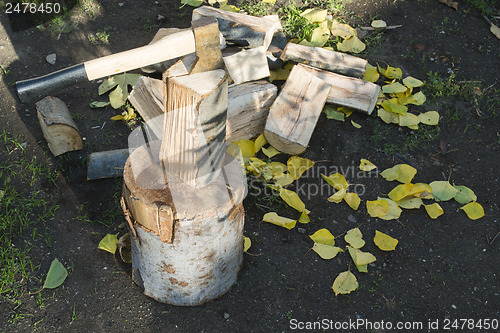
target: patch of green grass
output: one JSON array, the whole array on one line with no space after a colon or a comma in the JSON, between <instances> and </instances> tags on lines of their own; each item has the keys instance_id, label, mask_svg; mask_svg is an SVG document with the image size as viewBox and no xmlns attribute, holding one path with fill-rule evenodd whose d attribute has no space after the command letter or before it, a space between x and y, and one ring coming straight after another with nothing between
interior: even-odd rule
<instances>
[{"instance_id":1,"label":"patch of green grass","mask_svg":"<svg viewBox=\"0 0 500 333\"><path fill-rule=\"evenodd\" d=\"M300 8L294 2L290 2L290 4L278 9L277 13L280 18L282 24L283 30L286 35L291 38L296 38L300 40L307 39L311 36L312 31L319 25L317 24L313 24L308 22L305 18L299 15L304 11Z\"/></svg>"},{"instance_id":2,"label":"patch of green grass","mask_svg":"<svg viewBox=\"0 0 500 333\"><path fill-rule=\"evenodd\" d=\"M432 98L443 97L447 97L454 96L458 94L460 90L460 85L455 82L455 74L453 71L448 78L441 78L437 72L431 71L427 73L427 79L425 89L426 95Z\"/></svg>"},{"instance_id":3,"label":"patch of green grass","mask_svg":"<svg viewBox=\"0 0 500 333\"><path fill-rule=\"evenodd\" d=\"M260 17L272 14L271 10L273 6L273 5L264 2L259 0L249 0L251 1L246 1L240 5L240 8L250 15Z\"/></svg>"},{"instance_id":4,"label":"patch of green grass","mask_svg":"<svg viewBox=\"0 0 500 333\"><path fill-rule=\"evenodd\" d=\"M490 17L496 15L495 5L497 5L498 0L463 0L477 10L483 15L489 16Z\"/></svg>"},{"instance_id":5,"label":"patch of green grass","mask_svg":"<svg viewBox=\"0 0 500 333\"><path fill-rule=\"evenodd\" d=\"M90 35L87 36L87 38L90 42L91 44L96 45L109 44L109 40L110 34L105 30L100 30L94 34Z\"/></svg>"}]
</instances>

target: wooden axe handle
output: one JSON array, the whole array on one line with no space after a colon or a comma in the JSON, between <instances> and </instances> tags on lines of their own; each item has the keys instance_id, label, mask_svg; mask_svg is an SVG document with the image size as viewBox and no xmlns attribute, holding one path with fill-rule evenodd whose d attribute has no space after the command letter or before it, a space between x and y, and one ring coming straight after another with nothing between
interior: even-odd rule
<instances>
[{"instance_id":1,"label":"wooden axe handle","mask_svg":"<svg viewBox=\"0 0 500 333\"><path fill-rule=\"evenodd\" d=\"M19 98L23 103L34 102L63 88L79 82L89 81L132 70L179 57L195 52L195 42L192 30L187 30L167 36L156 42L145 46L92 60L40 77L22 81L16 82L16 88Z\"/></svg>"}]
</instances>

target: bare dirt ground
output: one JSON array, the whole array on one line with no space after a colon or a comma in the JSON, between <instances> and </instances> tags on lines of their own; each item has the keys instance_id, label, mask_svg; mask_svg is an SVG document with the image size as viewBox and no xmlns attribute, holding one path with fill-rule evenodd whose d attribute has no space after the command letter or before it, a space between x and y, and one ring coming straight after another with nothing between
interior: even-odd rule
<instances>
[{"instance_id":1,"label":"bare dirt ground","mask_svg":"<svg viewBox=\"0 0 500 333\"><path fill-rule=\"evenodd\" d=\"M159 27L189 27L192 7L180 8L178 0L140 1L107 0L79 15L69 27L21 30L14 32L6 14L0 12L0 62L2 69L0 84L0 129L25 144L24 151L0 152L3 162L33 157L48 168L61 173L54 183L40 181L36 186L43 192L54 196L59 208L54 218L43 223L52 241L32 240L29 232L18 236L16 246L29 246L31 259L38 267L23 284L20 306L5 295L0 296L0 328L6 332L276 332L292 330L291 320L302 322L327 320L336 323L360 320L372 322L421 322L426 332L429 323L438 320L441 330L446 319L500 320L499 273L498 263L500 239L492 240L499 231L498 173L500 141L499 125L500 85L497 78L500 67L500 41L493 36L478 10L460 0L458 12L434 0L359 0L346 1L341 13L353 25L367 25L374 17L403 27L368 36L367 50L360 55L373 64L386 64L402 68L404 74L426 81L428 100L421 110L436 110L442 115L438 131L427 127L412 131L385 124L377 117L354 114L350 117L363 128L355 129L349 121L339 122L321 117L307 151L303 156L318 162L295 187L311 212L311 222L290 231L260 222L269 206L285 215L293 211L278 202L265 200L251 184L245 204L245 234L254 241L250 252L259 256L246 255L237 283L221 298L196 307L177 307L160 303L143 295L141 289L132 282L127 267L118 264L112 255L96 248L104 234L121 232L123 219L118 202L121 189L121 179L86 181L87 156L92 152L126 147L130 129L123 123L108 120L118 111L111 109L90 109L89 102L97 98L97 81L66 88L55 95L67 104L85 140L84 149L55 158L50 153L39 126L34 104L21 104L16 95L13 83L102 56L148 44ZM327 193L311 194L308 186L322 181L318 170L343 171L350 183L362 184L362 201L375 200L378 195L385 197L394 185L373 174L368 177L357 172L360 158L368 158L382 170L399 163L408 163L418 169L416 179L420 182L443 180L473 188L487 216L475 221L468 219L455 202L443 203L446 214L432 221L423 209L404 211L399 221L385 221L369 217L363 204L358 211L326 201ZM356 273L361 288L349 295L335 296L330 287L338 273L347 270L350 260L346 254L326 262L310 250L312 243L308 236L321 228L328 228L336 237L359 225L368 243L364 249L378 257L367 274ZM39 290L53 257L58 258L70 272L61 288L41 292L41 300L27 293ZM399 239L398 252L382 252L371 241L377 229ZM97 45L88 38L104 30L108 35L108 43ZM459 89L446 94L448 88L430 84L434 77ZM58 54L55 66L46 62L45 57L52 53ZM21 180L12 179L19 189L30 189ZM477 326L466 331L484 332ZM469 93L476 86L480 94ZM360 331L376 331L361 327ZM449 82L451 72L456 76Z\"/></svg>"}]
</instances>

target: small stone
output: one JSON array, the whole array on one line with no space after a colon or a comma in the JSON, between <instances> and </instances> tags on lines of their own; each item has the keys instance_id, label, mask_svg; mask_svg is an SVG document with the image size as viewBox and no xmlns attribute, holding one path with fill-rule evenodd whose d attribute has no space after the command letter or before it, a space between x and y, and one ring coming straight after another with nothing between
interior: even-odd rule
<instances>
[{"instance_id":1,"label":"small stone","mask_svg":"<svg viewBox=\"0 0 500 333\"><path fill-rule=\"evenodd\" d=\"M118 3L119 7L123 7L124 5L124 3Z\"/></svg>"},{"instance_id":2,"label":"small stone","mask_svg":"<svg viewBox=\"0 0 500 333\"><path fill-rule=\"evenodd\" d=\"M451 306L453 309L457 309L456 305L452 304Z\"/></svg>"},{"instance_id":3,"label":"small stone","mask_svg":"<svg viewBox=\"0 0 500 333\"><path fill-rule=\"evenodd\" d=\"M224 319L229 319L230 318L230 314L228 313L224 313Z\"/></svg>"},{"instance_id":4,"label":"small stone","mask_svg":"<svg viewBox=\"0 0 500 333\"><path fill-rule=\"evenodd\" d=\"M297 228L297 231L300 233L304 234L306 231L304 228L299 228L301 227Z\"/></svg>"},{"instance_id":5,"label":"small stone","mask_svg":"<svg viewBox=\"0 0 500 333\"><path fill-rule=\"evenodd\" d=\"M159 14L158 13L157 20L159 20L160 21L164 19L165 17Z\"/></svg>"},{"instance_id":6,"label":"small stone","mask_svg":"<svg viewBox=\"0 0 500 333\"><path fill-rule=\"evenodd\" d=\"M349 221L353 223L356 223L357 221L357 219L351 214L347 217L348 221Z\"/></svg>"},{"instance_id":7,"label":"small stone","mask_svg":"<svg viewBox=\"0 0 500 333\"><path fill-rule=\"evenodd\" d=\"M55 65L57 57L57 56L54 52L53 54L49 54L46 58L46 60L49 64L54 65Z\"/></svg>"}]
</instances>

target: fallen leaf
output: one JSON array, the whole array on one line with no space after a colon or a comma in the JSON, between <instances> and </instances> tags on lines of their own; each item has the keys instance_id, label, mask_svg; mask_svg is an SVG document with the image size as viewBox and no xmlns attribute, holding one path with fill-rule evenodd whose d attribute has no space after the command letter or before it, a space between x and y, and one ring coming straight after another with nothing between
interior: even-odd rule
<instances>
[{"instance_id":1,"label":"fallen leaf","mask_svg":"<svg viewBox=\"0 0 500 333\"><path fill-rule=\"evenodd\" d=\"M335 242L334 238L335 238L328 229L324 228L323 228L319 230L318 230L313 234L309 236L315 243L317 243L331 246L335 246Z\"/></svg>"},{"instance_id":2,"label":"fallen leaf","mask_svg":"<svg viewBox=\"0 0 500 333\"><path fill-rule=\"evenodd\" d=\"M299 223L306 224L310 222L310 219L308 215L305 210L303 211L302 211L298 221Z\"/></svg>"},{"instance_id":3,"label":"fallen leaf","mask_svg":"<svg viewBox=\"0 0 500 333\"><path fill-rule=\"evenodd\" d=\"M248 252L247 251L251 246L251 239L249 237L243 236L244 240L244 252Z\"/></svg>"},{"instance_id":4,"label":"fallen leaf","mask_svg":"<svg viewBox=\"0 0 500 333\"><path fill-rule=\"evenodd\" d=\"M360 159L360 167L359 165L360 170L368 172L377 168L377 166L373 164L373 163L366 159L362 159L364 158Z\"/></svg>"},{"instance_id":5,"label":"fallen leaf","mask_svg":"<svg viewBox=\"0 0 500 333\"><path fill-rule=\"evenodd\" d=\"M403 115L400 114L399 117L399 123L398 121L399 126L405 126L415 130L418 129L418 125L420 122L420 121L419 117L411 113L407 113Z\"/></svg>"},{"instance_id":6,"label":"fallen leaf","mask_svg":"<svg viewBox=\"0 0 500 333\"><path fill-rule=\"evenodd\" d=\"M372 28L383 29L387 27L387 23L385 21L381 20L373 20L371 23Z\"/></svg>"},{"instance_id":7,"label":"fallen leaf","mask_svg":"<svg viewBox=\"0 0 500 333\"><path fill-rule=\"evenodd\" d=\"M380 107L377 111L377 113L378 117L382 119L385 123L390 124L392 123L397 124L399 123L399 115L395 113L386 111L385 109L381 108Z\"/></svg>"},{"instance_id":8,"label":"fallen leaf","mask_svg":"<svg viewBox=\"0 0 500 333\"><path fill-rule=\"evenodd\" d=\"M417 197L407 197L396 202L399 207L406 209L418 209L423 203L422 199L421 199Z\"/></svg>"},{"instance_id":9,"label":"fallen leaf","mask_svg":"<svg viewBox=\"0 0 500 333\"><path fill-rule=\"evenodd\" d=\"M415 183L417 184L413 184L413 185L410 189L409 195L412 196L425 199L429 198L429 199L433 198L429 195L432 193L432 189L428 184L422 183Z\"/></svg>"},{"instance_id":10,"label":"fallen leaf","mask_svg":"<svg viewBox=\"0 0 500 333\"><path fill-rule=\"evenodd\" d=\"M181 4L186 5L188 5L194 7L198 7L202 5L203 4L203 0L181 0Z\"/></svg>"},{"instance_id":11,"label":"fallen leaf","mask_svg":"<svg viewBox=\"0 0 500 333\"><path fill-rule=\"evenodd\" d=\"M66 268L61 264L56 257L51 263L50 267L45 280L44 284L42 288L45 289L53 289L58 287L64 282L68 275Z\"/></svg>"},{"instance_id":12,"label":"fallen leaf","mask_svg":"<svg viewBox=\"0 0 500 333\"><path fill-rule=\"evenodd\" d=\"M355 262L357 262L357 250L359 250L355 248L350 246L347 246L348 251L358 271L359 272L368 273L368 265L359 265Z\"/></svg>"},{"instance_id":13,"label":"fallen leaf","mask_svg":"<svg viewBox=\"0 0 500 333\"><path fill-rule=\"evenodd\" d=\"M395 82L382 86L382 91L387 94L394 93L402 93L406 92L408 88L398 82Z\"/></svg>"},{"instance_id":14,"label":"fallen leaf","mask_svg":"<svg viewBox=\"0 0 500 333\"><path fill-rule=\"evenodd\" d=\"M346 271L341 273L340 273L334 281L332 288L335 294L335 295L342 294L348 294L356 290L359 286L359 285L355 276L350 271Z\"/></svg>"},{"instance_id":15,"label":"fallen leaf","mask_svg":"<svg viewBox=\"0 0 500 333\"><path fill-rule=\"evenodd\" d=\"M274 5L276 1L276 0L262 0L262 2L269 3L267 4Z\"/></svg>"},{"instance_id":16,"label":"fallen leaf","mask_svg":"<svg viewBox=\"0 0 500 333\"><path fill-rule=\"evenodd\" d=\"M219 8L219 9L230 12L240 12L240 9L237 7L233 5L224 5Z\"/></svg>"},{"instance_id":17,"label":"fallen leaf","mask_svg":"<svg viewBox=\"0 0 500 333\"><path fill-rule=\"evenodd\" d=\"M287 218L279 216L274 212L269 212L264 215L263 220L265 222L271 223L276 225L279 226L289 229L289 230L294 228L296 224L296 220L294 220Z\"/></svg>"},{"instance_id":18,"label":"fallen leaf","mask_svg":"<svg viewBox=\"0 0 500 333\"><path fill-rule=\"evenodd\" d=\"M379 72L387 78L390 79L401 79L402 77L402 71L400 68L396 68L389 66L385 69L382 69L377 63L377 65Z\"/></svg>"},{"instance_id":19,"label":"fallen leaf","mask_svg":"<svg viewBox=\"0 0 500 333\"><path fill-rule=\"evenodd\" d=\"M407 113L408 107L399 103L399 101L396 97L391 99L387 99L382 102L382 107L387 111L393 113L401 114L405 115Z\"/></svg>"},{"instance_id":20,"label":"fallen leaf","mask_svg":"<svg viewBox=\"0 0 500 333\"><path fill-rule=\"evenodd\" d=\"M274 70L270 70L270 75L269 79L271 83L272 82L276 80L281 81L283 81L287 79L294 65L291 63L287 63L283 68L279 68Z\"/></svg>"},{"instance_id":21,"label":"fallen leaf","mask_svg":"<svg viewBox=\"0 0 500 333\"><path fill-rule=\"evenodd\" d=\"M410 183L413 178L417 174L417 170L409 165L405 164L399 164L391 168L384 170L380 175L385 179L389 181L396 180L404 184Z\"/></svg>"},{"instance_id":22,"label":"fallen leaf","mask_svg":"<svg viewBox=\"0 0 500 333\"><path fill-rule=\"evenodd\" d=\"M376 261L376 257L372 254L368 252L364 252L358 249L355 249L356 256L355 263L358 266L362 266L367 265Z\"/></svg>"},{"instance_id":23,"label":"fallen leaf","mask_svg":"<svg viewBox=\"0 0 500 333\"><path fill-rule=\"evenodd\" d=\"M374 83L375 82L379 79L380 74L378 73L377 68L369 64L367 64L366 69L364 75L362 79L366 81Z\"/></svg>"},{"instance_id":24,"label":"fallen leaf","mask_svg":"<svg viewBox=\"0 0 500 333\"><path fill-rule=\"evenodd\" d=\"M220 6L218 7L223 6L227 4L227 0L208 0L208 2L211 6L215 6L213 5L217 4ZM261 0L263 1L265 0Z\"/></svg>"},{"instance_id":25,"label":"fallen leaf","mask_svg":"<svg viewBox=\"0 0 500 333\"><path fill-rule=\"evenodd\" d=\"M278 150L272 146L270 146L267 148L262 147L262 152L269 158L271 158L281 153Z\"/></svg>"},{"instance_id":26,"label":"fallen leaf","mask_svg":"<svg viewBox=\"0 0 500 333\"><path fill-rule=\"evenodd\" d=\"M396 202L390 199L384 198L380 198L379 196L378 200L385 201L387 202L389 208L389 212L385 215L379 216L380 219L387 220L398 219L400 216L402 212L401 207L400 209Z\"/></svg>"},{"instance_id":27,"label":"fallen leaf","mask_svg":"<svg viewBox=\"0 0 500 333\"><path fill-rule=\"evenodd\" d=\"M322 22L326 20L327 12L326 8L324 10L316 8L310 8L301 13L300 16L304 17L307 21L311 23Z\"/></svg>"},{"instance_id":28,"label":"fallen leaf","mask_svg":"<svg viewBox=\"0 0 500 333\"><path fill-rule=\"evenodd\" d=\"M320 47L324 46L330 37L330 30L328 27L328 21L323 21L318 27L313 30L311 34L310 41L315 47Z\"/></svg>"},{"instance_id":29,"label":"fallen leaf","mask_svg":"<svg viewBox=\"0 0 500 333\"><path fill-rule=\"evenodd\" d=\"M346 191L347 190L349 185L343 175L339 173L334 173L326 177L324 174L321 174L322 178L330 185L336 189L339 190L343 187Z\"/></svg>"},{"instance_id":30,"label":"fallen leaf","mask_svg":"<svg viewBox=\"0 0 500 333\"><path fill-rule=\"evenodd\" d=\"M352 209L357 210L360 204L361 200L357 194L349 192L348 194L347 192L343 198L344 200Z\"/></svg>"},{"instance_id":31,"label":"fallen leaf","mask_svg":"<svg viewBox=\"0 0 500 333\"><path fill-rule=\"evenodd\" d=\"M339 51L346 52L359 53L365 50L366 46L358 37L354 36L351 37L337 44L337 48Z\"/></svg>"},{"instance_id":32,"label":"fallen leaf","mask_svg":"<svg viewBox=\"0 0 500 333\"><path fill-rule=\"evenodd\" d=\"M384 251L394 251L398 243L398 240L388 235L377 230L376 230L374 239L373 240L376 246L380 249Z\"/></svg>"},{"instance_id":33,"label":"fallen leaf","mask_svg":"<svg viewBox=\"0 0 500 333\"><path fill-rule=\"evenodd\" d=\"M313 47L315 46L314 44L305 39L304 39L297 44L305 46Z\"/></svg>"},{"instance_id":34,"label":"fallen leaf","mask_svg":"<svg viewBox=\"0 0 500 333\"><path fill-rule=\"evenodd\" d=\"M360 129L362 126L361 125L357 123L352 120L351 119L351 123L355 128Z\"/></svg>"},{"instance_id":35,"label":"fallen leaf","mask_svg":"<svg viewBox=\"0 0 500 333\"><path fill-rule=\"evenodd\" d=\"M291 207L295 209L300 212L303 212L305 209L305 205L302 201L297 194L297 193L287 189L281 188L280 193L280 197Z\"/></svg>"},{"instance_id":36,"label":"fallen leaf","mask_svg":"<svg viewBox=\"0 0 500 333\"><path fill-rule=\"evenodd\" d=\"M464 211L471 220L475 220L481 218L485 215L483 207L478 203L476 202L470 202L464 206L460 208L460 209Z\"/></svg>"},{"instance_id":37,"label":"fallen leaf","mask_svg":"<svg viewBox=\"0 0 500 333\"><path fill-rule=\"evenodd\" d=\"M491 22L490 30L499 40L500 38L500 28L494 24L492 23Z\"/></svg>"},{"instance_id":38,"label":"fallen leaf","mask_svg":"<svg viewBox=\"0 0 500 333\"><path fill-rule=\"evenodd\" d=\"M341 23L336 20L335 20L333 21L332 21L330 30L332 35L341 37L345 39L352 37L357 35L356 29L353 28L347 24Z\"/></svg>"},{"instance_id":39,"label":"fallen leaf","mask_svg":"<svg viewBox=\"0 0 500 333\"><path fill-rule=\"evenodd\" d=\"M346 117L349 117L353 112L353 110L346 107L339 107L338 106L337 111L344 113Z\"/></svg>"},{"instance_id":40,"label":"fallen leaf","mask_svg":"<svg viewBox=\"0 0 500 333\"><path fill-rule=\"evenodd\" d=\"M291 184L295 179L289 174L287 173L277 173L273 178L274 181L275 179L275 184L283 187L284 186Z\"/></svg>"},{"instance_id":41,"label":"fallen leaf","mask_svg":"<svg viewBox=\"0 0 500 333\"><path fill-rule=\"evenodd\" d=\"M128 86L133 86L141 76L140 74L136 74L122 73L124 74L117 75L107 79L99 86L98 90L98 94L101 95L116 87L109 95L110 103L113 108L117 109L124 105L129 95Z\"/></svg>"},{"instance_id":42,"label":"fallen leaf","mask_svg":"<svg viewBox=\"0 0 500 333\"><path fill-rule=\"evenodd\" d=\"M108 234L99 242L98 246L98 250L99 249L115 254L117 247L118 237L117 239L118 234L114 235L112 234Z\"/></svg>"},{"instance_id":43,"label":"fallen leaf","mask_svg":"<svg viewBox=\"0 0 500 333\"><path fill-rule=\"evenodd\" d=\"M473 191L469 188L465 186L454 186L456 185L452 186L457 190L457 192L454 197L454 198L458 203L462 204L466 204L472 201L476 201L477 197Z\"/></svg>"},{"instance_id":44,"label":"fallen leaf","mask_svg":"<svg viewBox=\"0 0 500 333\"><path fill-rule=\"evenodd\" d=\"M439 121L439 113L435 111L429 111L418 115L418 117L421 123L428 125L438 125Z\"/></svg>"},{"instance_id":45,"label":"fallen leaf","mask_svg":"<svg viewBox=\"0 0 500 333\"><path fill-rule=\"evenodd\" d=\"M95 101L91 101L89 105L92 108L100 108L105 107L111 104L110 103L110 102Z\"/></svg>"},{"instance_id":46,"label":"fallen leaf","mask_svg":"<svg viewBox=\"0 0 500 333\"><path fill-rule=\"evenodd\" d=\"M318 254L322 259L329 260L334 258L339 252L343 252L343 250L339 247L332 246L319 243L314 243L312 250Z\"/></svg>"},{"instance_id":47,"label":"fallen leaf","mask_svg":"<svg viewBox=\"0 0 500 333\"><path fill-rule=\"evenodd\" d=\"M434 181L429 184L432 190L432 194L435 200L439 202L440 201L447 201L455 197L455 196L458 192L458 190L454 187L447 181Z\"/></svg>"},{"instance_id":48,"label":"fallen leaf","mask_svg":"<svg viewBox=\"0 0 500 333\"><path fill-rule=\"evenodd\" d=\"M244 139L236 142L236 143L239 147L241 152L241 155L244 157L250 157L254 156L256 152L255 149L255 144L252 140Z\"/></svg>"},{"instance_id":49,"label":"fallen leaf","mask_svg":"<svg viewBox=\"0 0 500 333\"><path fill-rule=\"evenodd\" d=\"M453 1L449 0L437 0L441 3L445 4L451 8L456 9L454 10L458 10L458 2Z\"/></svg>"},{"instance_id":50,"label":"fallen leaf","mask_svg":"<svg viewBox=\"0 0 500 333\"><path fill-rule=\"evenodd\" d=\"M255 147L255 153L259 152L264 145L267 144L267 141L264 135L265 134L261 134L262 135L258 135L260 136L256 138L254 143Z\"/></svg>"},{"instance_id":51,"label":"fallen leaf","mask_svg":"<svg viewBox=\"0 0 500 333\"><path fill-rule=\"evenodd\" d=\"M401 200L406 197L410 194L410 191L413 186L413 184L401 184L399 185L398 185L394 188L388 193L389 198L394 201L398 201Z\"/></svg>"},{"instance_id":52,"label":"fallen leaf","mask_svg":"<svg viewBox=\"0 0 500 333\"><path fill-rule=\"evenodd\" d=\"M403 79L403 84L408 87L410 88L414 88L423 86L425 84L420 80L409 76Z\"/></svg>"},{"instance_id":53,"label":"fallen leaf","mask_svg":"<svg viewBox=\"0 0 500 333\"><path fill-rule=\"evenodd\" d=\"M429 205L424 205L425 209L430 217L433 219L435 219L443 214L444 214L444 212L441 206L438 203L434 203Z\"/></svg>"},{"instance_id":54,"label":"fallen leaf","mask_svg":"<svg viewBox=\"0 0 500 333\"><path fill-rule=\"evenodd\" d=\"M352 247L358 249L364 246L365 242L362 238L362 234L359 228L354 228L350 230L349 230L344 237L344 240Z\"/></svg>"},{"instance_id":55,"label":"fallen leaf","mask_svg":"<svg viewBox=\"0 0 500 333\"><path fill-rule=\"evenodd\" d=\"M368 201L366 202L367 212L368 212L370 216L375 217L385 216L389 214L389 205L387 201L383 200L376 200L372 201Z\"/></svg>"},{"instance_id":56,"label":"fallen leaf","mask_svg":"<svg viewBox=\"0 0 500 333\"><path fill-rule=\"evenodd\" d=\"M340 203L343 200L347 193L346 194L346 189L342 187L342 188L335 193L326 199L330 202Z\"/></svg>"},{"instance_id":57,"label":"fallen leaf","mask_svg":"<svg viewBox=\"0 0 500 333\"><path fill-rule=\"evenodd\" d=\"M329 119L333 119L339 121L344 121L345 119L345 114L336 110L335 107L334 107L330 105L325 105L322 112L325 113L326 117Z\"/></svg>"},{"instance_id":58,"label":"fallen leaf","mask_svg":"<svg viewBox=\"0 0 500 333\"><path fill-rule=\"evenodd\" d=\"M134 109L129 107L126 111L123 112L119 115L114 116L109 119L116 121L120 120L127 121L134 119L136 116L135 111Z\"/></svg>"},{"instance_id":59,"label":"fallen leaf","mask_svg":"<svg viewBox=\"0 0 500 333\"><path fill-rule=\"evenodd\" d=\"M269 162L271 163L267 163L266 168L268 168L273 176L284 172L287 170L287 166L285 164L278 162Z\"/></svg>"},{"instance_id":60,"label":"fallen leaf","mask_svg":"<svg viewBox=\"0 0 500 333\"><path fill-rule=\"evenodd\" d=\"M422 93L424 92L419 92L413 95L413 97L414 102L412 101L410 101L410 104L419 105L420 105L424 104L426 100L426 96Z\"/></svg>"},{"instance_id":61,"label":"fallen leaf","mask_svg":"<svg viewBox=\"0 0 500 333\"><path fill-rule=\"evenodd\" d=\"M309 159L296 156L293 156L288 159L287 163L288 171L290 174L294 179L298 179L302 176L304 172L313 167L315 163Z\"/></svg>"}]
</instances>

